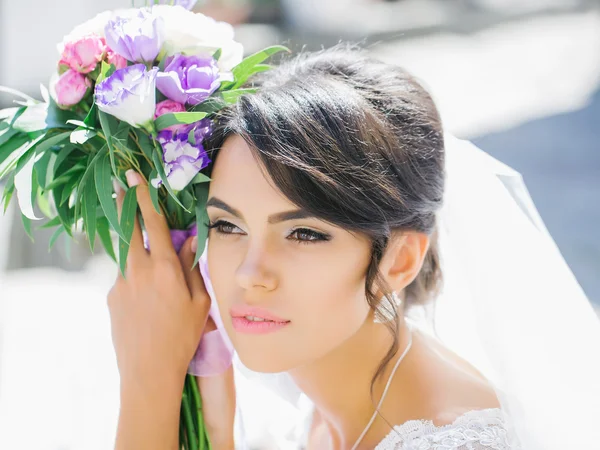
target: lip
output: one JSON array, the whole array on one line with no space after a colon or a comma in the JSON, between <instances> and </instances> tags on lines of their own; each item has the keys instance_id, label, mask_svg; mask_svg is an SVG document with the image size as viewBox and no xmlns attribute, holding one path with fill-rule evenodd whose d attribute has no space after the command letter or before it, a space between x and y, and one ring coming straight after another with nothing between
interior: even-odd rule
<instances>
[{"instance_id":1,"label":"lip","mask_svg":"<svg viewBox=\"0 0 600 450\"><path fill-rule=\"evenodd\" d=\"M273 332L283 328L291 322L278 316L262 308L243 306L238 306L230 308L230 314L232 318L232 324L234 329L239 332L249 334L263 334ZM265 321L253 321L246 319L246 316L252 316L263 319Z\"/></svg>"}]
</instances>

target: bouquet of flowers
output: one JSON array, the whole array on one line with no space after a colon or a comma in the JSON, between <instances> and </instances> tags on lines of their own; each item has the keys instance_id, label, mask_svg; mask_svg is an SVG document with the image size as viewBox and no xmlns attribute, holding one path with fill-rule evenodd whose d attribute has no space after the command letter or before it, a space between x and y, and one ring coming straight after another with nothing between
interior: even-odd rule
<instances>
[{"instance_id":1,"label":"bouquet of flowers","mask_svg":"<svg viewBox=\"0 0 600 450\"><path fill-rule=\"evenodd\" d=\"M190 11L181 5L191 6L194 2L187 1L177 5L154 4L150 6L105 12L77 27L59 45L60 59L48 90L42 85L42 102L7 87L0 87L0 91L18 97L17 105L0 111L0 178L5 184L2 200L5 211L15 192L20 207L24 228L31 237L32 220L37 220L35 204L48 219L43 228L57 227L50 240L50 248L62 232L72 237L74 230L85 233L93 252L96 235L110 257L118 263L123 274L137 210L135 188L127 189L124 172L132 168L148 182L154 208L165 213L177 251L189 234L198 233L196 263L203 252L207 234L205 212L209 178L201 172L210 162L202 142L211 132L212 119L219 109L256 90L244 86L250 75L270 68L264 62L272 55L288 49L281 46L269 47L244 59L242 46L234 40L230 25ZM188 374L182 400L180 428L180 446L187 450L205 449L209 446L201 413L201 400L195 380ZM119 218L113 192L113 181L119 183L126 192ZM111 234L118 238L118 252L114 249Z\"/></svg>"}]
</instances>

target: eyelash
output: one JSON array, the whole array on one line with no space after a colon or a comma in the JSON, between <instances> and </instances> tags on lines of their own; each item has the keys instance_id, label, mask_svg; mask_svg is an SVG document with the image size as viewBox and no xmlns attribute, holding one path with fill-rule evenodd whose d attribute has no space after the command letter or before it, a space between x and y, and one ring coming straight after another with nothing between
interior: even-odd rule
<instances>
[{"instance_id":1,"label":"eyelash","mask_svg":"<svg viewBox=\"0 0 600 450\"><path fill-rule=\"evenodd\" d=\"M305 234L309 235L313 239L302 239L290 238L294 241L299 244L309 244L316 243L320 241L328 241L332 238L325 234L317 232L313 230L306 228L296 228L290 235L290 236L296 233ZM237 234L239 233L230 233L223 231L223 227L232 227L237 228L236 226L230 223L223 220L218 220L215 222L206 224L209 230L215 229L217 233L225 235Z\"/></svg>"}]
</instances>

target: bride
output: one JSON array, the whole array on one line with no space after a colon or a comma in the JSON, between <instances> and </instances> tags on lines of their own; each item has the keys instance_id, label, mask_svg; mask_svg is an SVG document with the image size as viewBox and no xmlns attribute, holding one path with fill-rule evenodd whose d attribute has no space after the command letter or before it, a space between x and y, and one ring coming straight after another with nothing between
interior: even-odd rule
<instances>
[{"instance_id":1,"label":"bride","mask_svg":"<svg viewBox=\"0 0 600 450\"><path fill-rule=\"evenodd\" d=\"M124 278L119 276L108 296L113 338L121 380L121 406L115 449L177 449L182 384L201 337L221 323L243 366L268 384L270 374L284 374L313 404L306 432L297 444L308 449L494 450L593 448L593 417L600 420L595 376L600 373L597 354L575 360L564 344L599 337L598 322L525 196L510 198L506 185L492 198L482 171L493 162L466 144L453 155L446 150L459 142L444 134L439 115L429 94L402 68L376 61L355 48L339 46L316 53L304 53L253 81L261 89L222 112L207 146L212 152L211 181L207 206L209 291L199 271L191 270L196 246L191 237L177 255L164 217L155 212L147 188L135 172L128 172L129 186L135 186L152 252L145 251L140 225L136 223ZM214 450L242 447L233 437L237 402L231 366L217 375L198 377L209 438ZM477 368L410 318L412 313L442 300L453 321L445 323L455 337L478 328L482 364ZM558 433L545 407L554 405L562 423L581 423L580 433ZM462 280L469 286L453 297L441 282L454 286L459 267L468 273ZM561 303L564 316L583 320L562 330L553 328L561 318L555 314ZM453 197L467 207L450 211L441 219ZM441 245L454 246L452 265L444 256ZM211 290L221 317L210 318ZM585 386L591 397L569 394ZM505 180L510 180L509 168L498 166ZM495 210L513 212L512 218L494 214ZM541 266L530 266L532 252ZM465 308L468 293L474 302Z\"/></svg>"}]
</instances>

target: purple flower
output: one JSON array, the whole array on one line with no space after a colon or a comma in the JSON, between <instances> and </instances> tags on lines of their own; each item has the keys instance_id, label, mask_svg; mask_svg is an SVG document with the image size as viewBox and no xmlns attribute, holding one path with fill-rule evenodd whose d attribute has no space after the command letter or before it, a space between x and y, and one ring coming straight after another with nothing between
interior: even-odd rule
<instances>
[{"instance_id":1,"label":"purple flower","mask_svg":"<svg viewBox=\"0 0 600 450\"><path fill-rule=\"evenodd\" d=\"M137 14L130 17L118 17L109 21L105 27L105 37L107 45L116 53L130 61L137 62L153 62L157 57L160 52L164 39L164 20L160 17L152 14L144 9L140 9Z\"/></svg>"},{"instance_id":2,"label":"purple flower","mask_svg":"<svg viewBox=\"0 0 600 450\"><path fill-rule=\"evenodd\" d=\"M170 99L183 104L187 103L192 105L196 105L204 101L214 92L220 87L219 74L219 70L216 61L210 56L185 56L180 53L172 57L167 58L164 72L159 73L157 77L157 89Z\"/></svg>"},{"instance_id":3,"label":"purple flower","mask_svg":"<svg viewBox=\"0 0 600 450\"><path fill-rule=\"evenodd\" d=\"M188 10L192 10L197 2L197 0L159 0L159 4L167 5L180 6Z\"/></svg>"},{"instance_id":4,"label":"purple flower","mask_svg":"<svg viewBox=\"0 0 600 450\"><path fill-rule=\"evenodd\" d=\"M202 144L203 139L211 132L211 123L209 119L204 119L194 124L192 124L175 132L168 130L164 130L158 133L157 139L161 145L163 150L163 159L165 166L165 173L172 190L179 191L185 188L199 172L209 164L210 160ZM192 129L196 144L192 144L188 142L189 134ZM158 178L151 180L153 186L158 187L163 182Z\"/></svg>"},{"instance_id":5,"label":"purple flower","mask_svg":"<svg viewBox=\"0 0 600 450\"><path fill-rule=\"evenodd\" d=\"M95 90L95 102L100 110L130 124L135 127L148 128L153 120L155 111L155 84L158 68L152 68L149 72L143 64L137 64L117 70L109 77L97 84Z\"/></svg>"}]
</instances>

